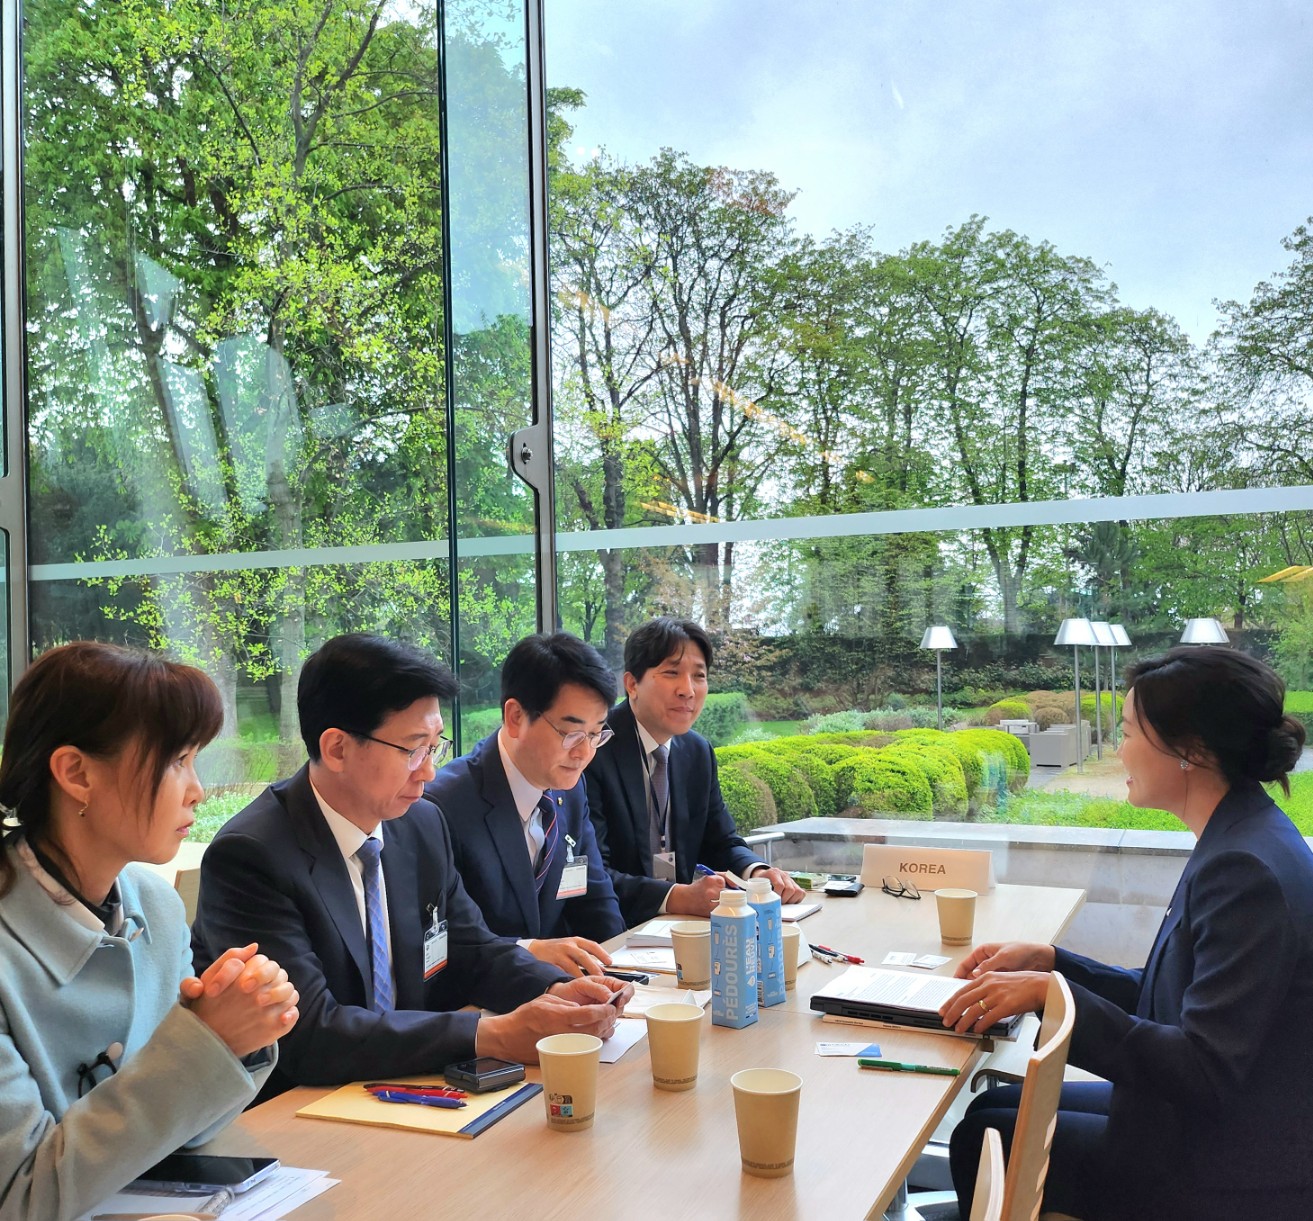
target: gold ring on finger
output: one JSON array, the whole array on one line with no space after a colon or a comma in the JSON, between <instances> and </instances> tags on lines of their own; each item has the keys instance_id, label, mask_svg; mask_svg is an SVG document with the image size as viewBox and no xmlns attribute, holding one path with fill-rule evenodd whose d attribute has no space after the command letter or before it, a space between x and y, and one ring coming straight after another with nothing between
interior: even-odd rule
<instances>
[{"instance_id":1,"label":"gold ring on finger","mask_svg":"<svg viewBox=\"0 0 1313 1221\"><path fill-rule=\"evenodd\" d=\"M982 1012L988 1012L989 1007L983 999L978 1000L978 1004Z\"/></svg>"}]
</instances>

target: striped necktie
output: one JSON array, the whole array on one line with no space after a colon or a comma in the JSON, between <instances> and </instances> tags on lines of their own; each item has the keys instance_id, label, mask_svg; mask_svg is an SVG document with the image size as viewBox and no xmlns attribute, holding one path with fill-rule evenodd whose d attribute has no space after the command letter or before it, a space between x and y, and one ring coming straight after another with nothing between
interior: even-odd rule
<instances>
[{"instance_id":1,"label":"striped necktie","mask_svg":"<svg viewBox=\"0 0 1313 1221\"><path fill-rule=\"evenodd\" d=\"M365 840L356 853L363 869L365 900L373 982L373 1010L380 1013L392 1011L395 1007L386 936L386 925L380 881L380 859L382 844L372 837Z\"/></svg>"},{"instance_id":2,"label":"striped necktie","mask_svg":"<svg viewBox=\"0 0 1313 1221\"><path fill-rule=\"evenodd\" d=\"M535 891L540 893L560 838L556 818L556 808L546 792L539 798L538 809L543 828L544 842L535 866Z\"/></svg>"}]
</instances>

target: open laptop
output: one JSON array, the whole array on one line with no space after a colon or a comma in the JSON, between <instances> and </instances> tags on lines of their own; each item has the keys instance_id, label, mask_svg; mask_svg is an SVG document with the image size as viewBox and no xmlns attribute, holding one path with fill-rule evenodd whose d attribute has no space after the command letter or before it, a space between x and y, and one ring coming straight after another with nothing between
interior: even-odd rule
<instances>
[{"instance_id":1,"label":"open laptop","mask_svg":"<svg viewBox=\"0 0 1313 1221\"><path fill-rule=\"evenodd\" d=\"M842 1019L855 1019L943 1033L957 1033L944 1028L938 1008L964 986L965 981L950 977L918 975L902 971L852 966L811 997L811 1009ZM1021 1019L1019 1015L1002 1020L974 1037L1007 1038L1012 1036Z\"/></svg>"}]
</instances>

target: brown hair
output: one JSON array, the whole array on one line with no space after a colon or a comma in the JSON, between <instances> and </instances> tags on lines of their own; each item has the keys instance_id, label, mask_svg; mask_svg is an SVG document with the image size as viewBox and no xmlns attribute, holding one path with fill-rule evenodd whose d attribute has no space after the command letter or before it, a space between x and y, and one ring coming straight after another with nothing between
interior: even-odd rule
<instances>
[{"instance_id":1,"label":"brown hair","mask_svg":"<svg viewBox=\"0 0 1313 1221\"><path fill-rule=\"evenodd\" d=\"M13 691L0 766L0 807L10 828L17 827L36 845L59 852L50 835L52 777L48 763L55 749L68 744L94 757L109 761L134 744L140 752L140 792L148 818L168 764L183 750L210 742L223 724L222 702L215 684L198 669L167 660L161 655L98 642L76 642L49 650L28 669ZM14 872L8 856L0 852L0 897L12 887Z\"/></svg>"}]
</instances>

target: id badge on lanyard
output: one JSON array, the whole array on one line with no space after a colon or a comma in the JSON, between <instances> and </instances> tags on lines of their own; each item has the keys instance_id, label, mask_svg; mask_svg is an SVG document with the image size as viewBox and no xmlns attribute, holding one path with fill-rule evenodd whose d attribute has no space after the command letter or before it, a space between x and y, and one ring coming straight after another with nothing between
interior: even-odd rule
<instances>
[{"instance_id":1,"label":"id badge on lanyard","mask_svg":"<svg viewBox=\"0 0 1313 1221\"><path fill-rule=\"evenodd\" d=\"M424 980L429 980L435 976L448 964L448 921L439 919L436 907L431 906L430 910L432 918L430 926L425 932L423 941L424 961Z\"/></svg>"},{"instance_id":2,"label":"id badge on lanyard","mask_svg":"<svg viewBox=\"0 0 1313 1221\"><path fill-rule=\"evenodd\" d=\"M567 834L564 839L567 846L567 859L563 869L557 894L557 899L562 899L584 895L587 891L588 879L587 875L588 863L586 856L575 857L575 840Z\"/></svg>"}]
</instances>

